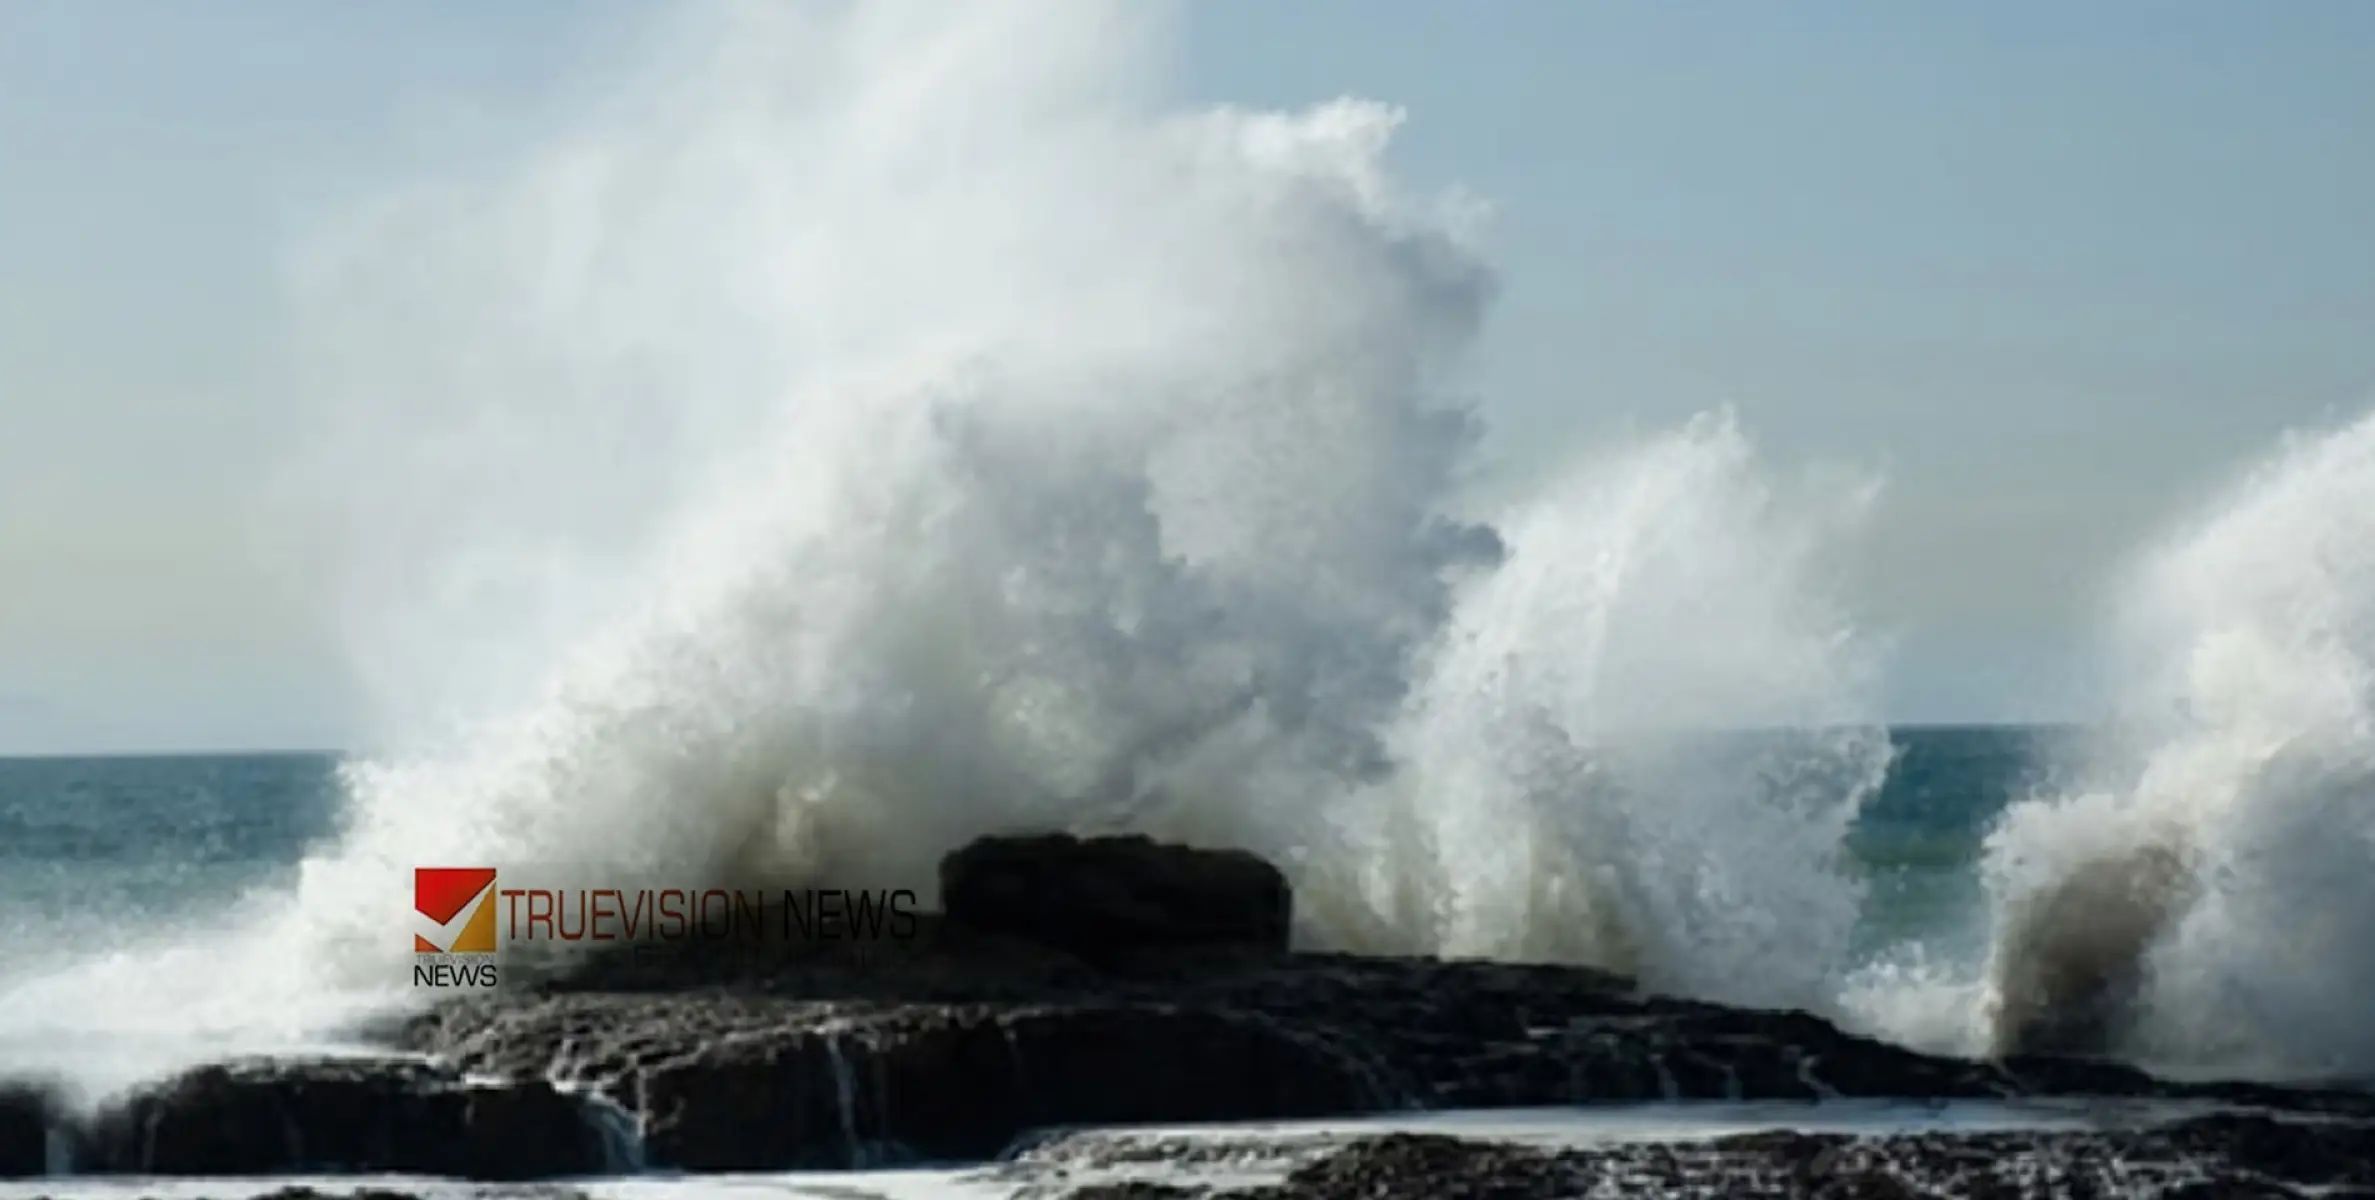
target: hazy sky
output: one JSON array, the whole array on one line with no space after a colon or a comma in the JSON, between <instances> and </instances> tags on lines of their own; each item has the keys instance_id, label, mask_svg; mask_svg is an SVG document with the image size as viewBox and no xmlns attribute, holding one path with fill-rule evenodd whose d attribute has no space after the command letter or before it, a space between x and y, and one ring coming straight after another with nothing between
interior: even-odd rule
<instances>
[{"instance_id":1,"label":"hazy sky","mask_svg":"<svg viewBox=\"0 0 2375 1200\"><path fill-rule=\"evenodd\" d=\"M1396 161L1421 183L1464 183L1492 201L1503 294L1486 328L1477 384L1494 436L1494 486L1512 488L1574 446L1728 402L1775 455L1872 464L1891 481L1856 600L1904 640L1891 708L1909 720L2061 716L2084 708L2066 668L2111 559L2288 428L2354 413L2375 399L2375 11L2363 3L1613 4L1229 1L1187 8L1176 80L1188 100L1293 106L1356 93L1409 109ZM419 154L419 118L465 102L482 123L537 111L552 84L634 4L0 1L0 751L336 744L352 735L346 685L300 568L260 548L252 530L254 487L279 452L270 395L281 261L295 229L325 207L383 184Z\"/></svg>"}]
</instances>

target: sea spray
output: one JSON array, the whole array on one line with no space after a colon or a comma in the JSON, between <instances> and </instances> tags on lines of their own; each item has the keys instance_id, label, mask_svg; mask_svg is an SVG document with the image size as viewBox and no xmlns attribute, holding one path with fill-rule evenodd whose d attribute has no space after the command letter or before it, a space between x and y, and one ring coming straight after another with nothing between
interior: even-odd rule
<instances>
[{"instance_id":1,"label":"sea spray","mask_svg":"<svg viewBox=\"0 0 2375 1200\"><path fill-rule=\"evenodd\" d=\"M296 886L107 959L59 968L0 997L46 1054L70 1032L126 1061L109 1079L304 1039L408 1002L409 876L416 865L558 863L620 887L738 873L928 887L937 855L978 832L1017 826L1158 828L1287 855L1318 837L1326 797L1383 765L1375 729L1400 703L1406 651L1439 622L1452 572L1492 549L1437 510L1472 426L1442 387L1491 287L1452 210L1397 191L1380 158L1398 113L1352 101L1295 114L1164 110L1144 84L1161 75L1136 10L1113 5L728 7L670 10L653 67L519 159L405 188L329 224L301 256L293 343L315 437L288 487L320 520L356 668L380 714L373 755L349 763L343 835L304 863Z\"/></svg>"},{"instance_id":2,"label":"sea spray","mask_svg":"<svg viewBox=\"0 0 2375 1200\"><path fill-rule=\"evenodd\" d=\"M834 871L927 887L936 856L975 833L1021 825L1163 828L1280 852L1302 839L1340 779L1383 762L1371 728L1399 703L1405 649L1439 620L1449 568L1478 544L1435 510L1468 427L1434 382L1478 315L1489 278L1452 232L1389 187L1377 160L1396 114L1349 102L1298 115L1154 112L1129 87L1134 41L1045 31L1045 18L950 7L924 22L867 9L834 23L777 28L772 10L738 12L724 37L761 43L807 35L836 89L759 54L732 53L622 129L601 127L470 193L441 192L346 232L308 306L323 343L368 349L394 302L505 329L514 310L545 314L528 334L443 355L437 395L470 401L451 425L412 402L420 367L327 376L325 400L370 437L335 442L341 478L375 480L358 520L399 504L440 537L353 541L366 598L354 621L363 658L450 644L452 679L390 685L389 708L469 717L448 744L356 764L352 832L306 879L323 936L347 940L383 917L390 873L422 861L565 861L621 879ZM543 478L582 492L612 470L583 423L621 409L667 426L676 477L639 494L660 511L621 530L618 575L551 602L539 581L560 555L502 549L561 506ZM521 669L470 657L491 622L525 625L554 649ZM707 359L713 329L734 328L783 352L721 381ZM619 264L624 277L551 292L551 272L580 254ZM395 577L471 581L467 603L416 606ZM609 382L624 307L644 296L632 370ZM572 386L532 386L554 360Z\"/></svg>"},{"instance_id":3,"label":"sea spray","mask_svg":"<svg viewBox=\"0 0 2375 1200\"><path fill-rule=\"evenodd\" d=\"M1885 768L1868 645L1821 582L1867 490L1778 476L1723 417L1600 458L1490 529L1453 517L1452 496L1477 425L1451 389L1492 290L1469 201L1401 189L1384 160L1398 112L1351 100L1293 113L1171 110L1159 100L1161 22L1133 6L875 5L672 7L645 74L608 83L582 119L500 162L464 166L331 221L300 255L292 335L313 437L287 487L314 514L378 749L348 764L342 836L306 861L294 888L106 962L73 965L0 993L0 1015L82 1031L136 1068L305 1041L431 997L405 988L413 867L558 862L620 889L728 877L928 889L937 857L976 834L1020 827L1126 830L1255 849L1291 872L1306 944L1566 959L1636 970L1654 985L1750 1002L1821 1006L1845 948L1856 890L1831 868L1840 835Z\"/></svg>"},{"instance_id":4,"label":"sea spray","mask_svg":"<svg viewBox=\"0 0 2375 1200\"><path fill-rule=\"evenodd\" d=\"M1859 911L1860 889L1837 865L1845 831L1886 774L1891 752L1874 705L1882 644L1861 635L1827 580L1876 492L1870 481L1850 476L1779 476L1764 467L1730 415L1716 414L1577 470L1565 484L1504 523L1508 562L1470 585L1428 655L1394 741L1402 767L1384 836L1418 840L1388 849L1389 864L1418 861L1424 880L1390 879L1394 926L1406 936L1432 929L1434 952L1590 962L1636 972L1650 985L1747 1003L1829 1008Z\"/></svg>"},{"instance_id":5,"label":"sea spray","mask_svg":"<svg viewBox=\"0 0 2375 1200\"><path fill-rule=\"evenodd\" d=\"M440 450L454 438L365 371L335 393L371 430L364 468L451 525L427 549L432 580L485 571L484 534L548 517L551 500L506 489L513 456L580 488L586 403L668 423L684 472L611 621L558 643L528 701L479 724L458 750L381 759L354 772L357 830L330 871L465 851L600 863L617 873L836 869L909 885L969 835L1018 825L1123 830L1252 847L1290 866L1312 943L1560 956L1641 968L1662 984L1801 1003L1834 960L1854 903L1826 856L1885 762L1861 646L1815 582L1837 516L1864 495L1771 495L1744 437L1725 419L1593 464L1510 526L1517 544L1446 514L1473 420L1441 392L1491 290L1461 204L1402 193L1382 163L1397 113L1349 101L1298 114L1164 112L1128 86L1140 38L1041 37L1040 18L961 11L933 21L866 15L830 31L849 95L757 71L729 87L707 77L625 131L603 127L493 184L474 206L441 193L414 215L427 237L350 245L325 296L370 300L326 341L369 340L404 281L446 281L415 303L542 307L537 339L456 356L440 394L472 396L466 430L564 431L457 464ZM1547 719L1570 745L1522 759L1540 866L1522 878L1578 897L1534 913L1498 913L1474 893L1498 866L1444 837L1476 828L1509 783L1463 778L1486 759L1462 724L1495 703L1496 747ZM610 362L626 288L552 292L546 270L488 277L488 261L575 262L587 255L659 275L637 372L672 383L661 414L587 365L576 388L515 388L512 357ZM1462 696L1478 636L1562 683L1556 695ZM746 379L715 380L704 359L716 326L764 330L781 352ZM1378 878L1468 915L1441 936L1373 903ZM768 12L739 13L736 38L787 38ZM957 152L958 129L1012 139L1011 153ZM1783 730L1754 747L1720 737L1743 723ZM1622 566L1598 578L1561 577L1590 555ZM673 275L693 262L722 275L690 289ZM1563 625L1567 604L1601 606L1584 628ZM362 646L415 645L363 623ZM939 254L921 262L910 245L925 225ZM1080 29L1111 25L1111 10L1083 9ZM456 470L471 506L445 511ZM713 254L719 241L778 253Z\"/></svg>"},{"instance_id":6,"label":"sea spray","mask_svg":"<svg viewBox=\"0 0 2375 1200\"><path fill-rule=\"evenodd\" d=\"M2365 934L2375 922L2375 416L2318 437L2297 438L2141 559L2117 611L2116 658L2129 685L2121 720L2096 747L2098 786L2033 798L2010 809L1989 843L1985 874L1998 923L1980 1034L1994 1049L2055 1048L2117 1053L2176 1070L2362 1076L2375 1070L2374 957Z\"/></svg>"}]
</instances>

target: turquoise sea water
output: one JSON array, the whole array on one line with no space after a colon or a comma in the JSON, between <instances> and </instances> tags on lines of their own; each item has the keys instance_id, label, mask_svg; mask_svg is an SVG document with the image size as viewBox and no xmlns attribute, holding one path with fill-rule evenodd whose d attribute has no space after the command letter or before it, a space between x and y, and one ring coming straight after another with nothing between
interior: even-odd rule
<instances>
[{"instance_id":1,"label":"turquoise sea water","mask_svg":"<svg viewBox=\"0 0 2375 1200\"><path fill-rule=\"evenodd\" d=\"M1850 840L1850 863L1864 874L1867 886L1861 940L1867 953L1911 939L1968 949L1959 943L1984 936L1972 919L1979 914L1978 854L1991 824L2009 802L2047 787L2076 732L2062 727L1975 726L1902 728L1891 731L1897 752L1885 787L1862 811Z\"/></svg>"}]
</instances>

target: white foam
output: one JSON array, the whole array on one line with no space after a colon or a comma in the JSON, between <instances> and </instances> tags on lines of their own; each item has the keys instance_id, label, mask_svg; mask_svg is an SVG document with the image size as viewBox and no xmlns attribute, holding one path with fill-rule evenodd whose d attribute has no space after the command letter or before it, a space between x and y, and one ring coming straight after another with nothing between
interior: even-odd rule
<instances>
[{"instance_id":1,"label":"white foam","mask_svg":"<svg viewBox=\"0 0 2375 1200\"><path fill-rule=\"evenodd\" d=\"M2122 716L2080 765L2081 786L2046 791L2012 806L1990 838L1983 872L1994 926L1988 963L1903 966L1869 976L1857 1002L1872 1023L1902 1039L1974 1053L2025 1037L2029 1018L2008 1025L1996 1017L2014 983L2068 1006L2126 974L2133 996L2112 1006L2098 1046L2176 1073L2362 1078L2375 1068L2375 1026L2364 999L2375 992L2375 962L2364 933L2375 920L2375 417L2317 436L2296 438L2137 561L2114 615L2114 664L2126 687Z\"/></svg>"},{"instance_id":2,"label":"white foam","mask_svg":"<svg viewBox=\"0 0 2375 1200\"><path fill-rule=\"evenodd\" d=\"M1449 519L1472 428L1450 396L1491 289L1470 202L1403 189L1386 162L1398 111L1350 99L1299 112L1175 109L1161 98L1163 28L1136 5L671 6L645 68L515 155L408 184L328 223L300 255L293 362L316 426L289 495L316 514L384 751L348 768L346 829L283 893L105 960L68 964L0 991L0 1048L50 1064L107 1046L106 1081L221 1051L310 1044L406 1003L412 867L557 863L625 888L745 872L930 889L937 857L975 834L1024 826L1119 829L1253 848L1288 867L1311 943L1557 958L1635 969L1656 984L1747 1002L1822 1006L1843 963L1857 892L1829 869L1838 839L1885 765L1870 648L1824 585L1868 489L1770 470L1727 416L1608 452L1501 522L1501 539ZM1797 731L1745 744L1720 732L1767 724Z\"/></svg>"}]
</instances>

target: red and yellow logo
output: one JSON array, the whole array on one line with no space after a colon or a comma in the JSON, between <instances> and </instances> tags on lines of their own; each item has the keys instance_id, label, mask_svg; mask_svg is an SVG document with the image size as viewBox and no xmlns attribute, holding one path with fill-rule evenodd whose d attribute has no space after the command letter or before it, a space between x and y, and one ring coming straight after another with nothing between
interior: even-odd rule
<instances>
[{"instance_id":1,"label":"red and yellow logo","mask_svg":"<svg viewBox=\"0 0 2375 1200\"><path fill-rule=\"evenodd\" d=\"M415 953L492 954L496 949L495 869L489 868L420 867L415 870L415 909L437 929L435 938L415 930Z\"/></svg>"}]
</instances>

